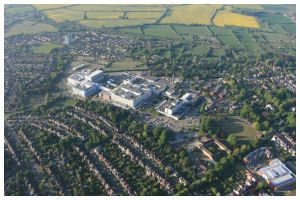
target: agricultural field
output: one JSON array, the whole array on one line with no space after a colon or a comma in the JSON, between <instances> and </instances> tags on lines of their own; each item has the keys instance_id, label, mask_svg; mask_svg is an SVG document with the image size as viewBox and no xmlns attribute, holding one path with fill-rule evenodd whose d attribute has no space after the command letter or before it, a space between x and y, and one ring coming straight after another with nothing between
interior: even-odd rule
<instances>
[{"instance_id":1,"label":"agricultural field","mask_svg":"<svg viewBox=\"0 0 300 200\"><path fill-rule=\"evenodd\" d=\"M5 32L5 37L8 37L13 35L22 34L32 34L44 32L55 32L58 30L54 26L42 23L38 23L29 21L25 21L19 24L16 24L10 28L6 31Z\"/></svg>"},{"instance_id":2,"label":"agricultural field","mask_svg":"<svg viewBox=\"0 0 300 200\"><path fill-rule=\"evenodd\" d=\"M241 43L248 49L255 49L259 48L259 47L254 39L249 33L248 30L239 28L240 29L233 29L233 32L236 36L240 42Z\"/></svg>"},{"instance_id":3,"label":"agricultural field","mask_svg":"<svg viewBox=\"0 0 300 200\"><path fill-rule=\"evenodd\" d=\"M283 29L281 25L277 24L274 24L270 25L270 26L273 31L275 31L275 33L282 34L287 34L287 32Z\"/></svg>"},{"instance_id":4,"label":"agricultural field","mask_svg":"<svg viewBox=\"0 0 300 200\"><path fill-rule=\"evenodd\" d=\"M239 48L241 47L241 43L240 42L236 36L233 32L232 29L220 27L213 26L209 26L209 28L212 32L217 38L221 43L221 44L225 45L229 45L233 47L237 47Z\"/></svg>"},{"instance_id":5,"label":"agricultural field","mask_svg":"<svg viewBox=\"0 0 300 200\"><path fill-rule=\"evenodd\" d=\"M137 61L135 61L130 58L125 58L125 59L117 61L112 63L109 67L103 68L103 71L108 72L112 72L129 71L134 71L143 70L147 70L147 67L143 66L138 66L142 64L141 63Z\"/></svg>"},{"instance_id":6,"label":"agricultural field","mask_svg":"<svg viewBox=\"0 0 300 200\"><path fill-rule=\"evenodd\" d=\"M206 45L198 45L194 47L189 49L187 52L188 53L193 53L191 54L202 56L207 54L209 50L209 47Z\"/></svg>"},{"instance_id":7,"label":"agricultural field","mask_svg":"<svg viewBox=\"0 0 300 200\"><path fill-rule=\"evenodd\" d=\"M235 26L253 28L259 28L260 26L255 17L251 16L248 16L231 12L229 11L219 11L213 20L213 21L216 26L223 26L221 27L228 26Z\"/></svg>"},{"instance_id":8,"label":"agricultural field","mask_svg":"<svg viewBox=\"0 0 300 200\"><path fill-rule=\"evenodd\" d=\"M72 6L71 4L33 4L33 6L38 10L43 10L41 11L46 10L61 8Z\"/></svg>"},{"instance_id":9,"label":"agricultural field","mask_svg":"<svg viewBox=\"0 0 300 200\"><path fill-rule=\"evenodd\" d=\"M78 22L82 25L92 28L111 27L121 27L132 26L136 26L146 24L150 24L154 23L155 20L151 19L130 19L132 20L124 19L116 19L114 20L81 20Z\"/></svg>"},{"instance_id":10,"label":"agricultural field","mask_svg":"<svg viewBox=\"0 0 300 200\"><path fill-rule=\"evenodd\" d=\"M155 11L159 11L163 12L165 9L166 8L162 5L153 5L149 4L145 5L140 4L136 5L120 4L111 5L105 4L100 5L88 4L81 4L83 5L78 5L72 6L73 11L74 10L87 11L94 11L115 12L122 11L120 12L128 11L126 12L134 11L132 12L138 11L151 12Z\"/></svg>"},{"instance_id":11,"label":"agricultural field","mask_svg":"<svg viewBox=\"0 0 300 200\"><path fill-rule=\"evenodd\" d=\"M237 36L231 35L219 35L221 36L217 36L218 40L224 45L228 45L233 47L237 47L237 48L241 47L241 43L239 41L236 37Z\"/></svg>"},{"instance_id":12,"label":"agricultural field","mask_svg":"<svg viewBox=\"0 0 300 200\"><path fill-rule=\"evenodd\" d=\"M124 12L87 12L86 16L88 20L89 19L118 19L122 17Z\"/></svg>"},{"instance_id":13,"label":"agricultural field","mask_svg":"<svg viewBox=\"0 0 300 200\"><path fill-rule=\"evenodd\" d=\"M15 5L11 6L12 5L5 7L5 13L15 14L20 13L26 13L34 11L34 8L30 5Z\"/></svg>"},{"instance_id":14,"label":"agricultural field","mask_svg":"<svg viewBox=\"0 0 300 200\"><path fill-rule=\"evenodd\" d=\"M284 35L280 34L272 33L259 33L257 34L262 35L263 38L269 43L288 43L292 42L289 38Z\"/></svg>"},{"instance_id":15,"label":"agricultural field","mask_svg":"<svg viewBox=\"0 0 300 200\"><path fill-rule=\"evenodd\" d=\"M234 8L247 9L249 9L262 10L263 8L263 6L255 4L236 4L231 6Z\"/></svg>"},{"instance_id":16,"label":"agricultural field","mask_svg":"<svg viewBox=\"0 0 300 200\"><path fill-rule=\"evenodd\" d=\"M161 20L161 23L165 23L184 24L199 24L206 25L211 24L211 17L217 9L221 7L221 5L179 5L171 8L170 9L167 13L165 17Z\"/></svg>"},{"instance_id":17,"label":"agricultural field","mask_svg":"<svg viewBox=\"0 0 300 200\"><path fill-rule=\"evenodd\" d=\"M199 36L208 37L212 36L212 35L209 29L205 26L194 26L178 25L173 25L174 28L178 34L183 35L195 35Z\"/></svg>"},{"instance_id":18,"label":"agricultural field","mask_svg":"<svg viewBox=\"0 0 300 200\"><path fill-rule=\"evenodd\" d=\"M44 14L50 19L56 22L63 22L67 20L70 21L78 21L84 18L85 11L79 11L73 10L66 8L62 8L60 9L55 9L43 11Z\"/></svg>"},{"instance_id":19,"label":"agricultural field","mask_svg":"<svg viewBox=\"0 0 300 200\"><path fill-rule=\"evenodd\" d=\"M264 15L260 15L258 19L262 21L263 22L267 22L269 25L274 24L289 24L293 23L289 18L284 16L281 14L266 14Z\"/></svg>"},{"instance_id":20,"label":"agricultural field","mask_svg":"<svg viewBox=\"0 0 300 200\"><path fill-rule=\"evenodd\" d=\"M143 27L143 31L145 34L146 35L161 37L178 38L180 38L172 28L168 25L148 25L150 26L145 26Z\"/></svg>"},{"instance_id":21,"label":"agricultural field","mask_svg":"<svg viewBox=\"0 0 300 200\"><path fill-rule=\"evenodd\" d=\"M127 14L128 19L156 19L160 18L163 14L163 12L126 12Z\"/></svg>"},{"instance_id":22,"label":"agricultural field","mask_svg":"<svg viewBox=\"0 0 300 200\"><path fill-rule=\"evenodd\" d=\"M138 34L138 35L142 34L142 33L139 27L127 27L123 28L120 28L119 31L126 33L134 34Z\"/></svg>"},{"instance_id":23,"label":"agricultural field","mask_svg":"<svg viewBox=\"0 0 300 200\"><path fill-rule=\"evenodd\" d=\"M233 33L231 29L223 27L209 26L209 28L214 35L214 36L225 35L233 35Z\"/></svg>"},{"instance_id":24,"label":"agricultural field","mask_svg":"<svg viewBox=\"0 0 300 200\"><path fill-rule=\"evenodd\" d=\"M281 24L281 27L286 31L291 34L296 34L296 24L294 23L292 24Z\"/></svg>"},{"instance_id":25,"label":"agricultural field","mask_svg":"<svg viewBox=\"0 0 300 200\"><path fill-rule=\"evenodd\" d=\"M213 49L213 56L215 57L219 57L225 54L225 49L223 48L217 48Z\"/></svg>"},{"instance_id":26,"label":"agricultural field","mask_svg":"<svg viewBox=\"0 0 300 200\"><path fill-rule=\"evenodd\" d=\"M33 47L32 49L34 53L46 54L50 53L52 49L57 48L63 47L61 46L63 45L52 43L45 43L40 46Z\"/></svg>"}]
</instances>

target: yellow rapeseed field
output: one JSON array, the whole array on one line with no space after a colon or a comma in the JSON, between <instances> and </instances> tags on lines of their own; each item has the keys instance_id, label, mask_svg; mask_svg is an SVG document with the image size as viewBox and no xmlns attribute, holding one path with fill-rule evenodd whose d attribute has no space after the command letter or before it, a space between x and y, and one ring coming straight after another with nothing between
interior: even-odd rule
<instances>
[{"instance_id":1,"label":"yellow rapeseed field","mask_svg":"<svg viewBox=\"0 0 300 200\"><path fill-rule=\"evenodd\" d=\"M171 23L190 24L201 24L206 25L211 24L211 18L216 9L220 8L223 5L179 5L171 8L170 7L171 12L166 15L162 20L161 23Z\"/></svg>"},{"instance_id":2,"label":"yellow rapeseed field","mask_svg":"<svg viewBox=\"0 0 300 200\"><path fill-rule=\"evenodd\" d=\"M222 26L222 27L226 25L233 26L247 27L254 28L259 28L260 26L255 17L251 16L248 16L231 12L229 11L219 11L214 19L214 24L218 26Z\"/></svg>"}]
</instances>

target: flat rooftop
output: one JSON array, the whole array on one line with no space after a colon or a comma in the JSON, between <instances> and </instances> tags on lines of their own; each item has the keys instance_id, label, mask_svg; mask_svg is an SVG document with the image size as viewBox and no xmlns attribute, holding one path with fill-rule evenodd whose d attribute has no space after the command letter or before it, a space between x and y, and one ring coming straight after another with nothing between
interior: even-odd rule
<instances>
[{"instance_id":1,"label":"flat rooftop","mask_svg":"<svg viewBox=\"0 0 300 200\"><path fill-rule=\"evenodd\" d=\"M98 70L95 70L87 74L88 77L91 77L104 73L102 70L96 69Z\"/></svg>"},{"instance_id":2,"label":"flat rooftop","mask_svg":"<svg viewBox=\"0 0 300 200\"><path fill-rule=\"evenodd\" d=\"M274 186L287 182L293 181L295 178L295 174L288 169L279 159L273 159L272 161L271 159L269 166L262 168L258 171L265 179L271 182Z\"/></svg>"}]
</instances>

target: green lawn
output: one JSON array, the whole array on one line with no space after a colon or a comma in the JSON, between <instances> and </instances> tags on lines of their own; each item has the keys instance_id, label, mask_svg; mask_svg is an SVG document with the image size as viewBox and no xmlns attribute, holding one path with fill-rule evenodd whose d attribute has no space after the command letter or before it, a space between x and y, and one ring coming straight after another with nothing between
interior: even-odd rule
<instances>
[{"instance_id":1,"label":"green lawn","mask_svg":"<svg viewBox=\"0 0 300 200\"><path fill-rule=\"evenodd\" d=\"M125 58L125 59L118 61L112 63L109 67L104 68L102 69L106 72L113 72L128 71L132 71L147 70L148 68L144 66L137 66L141 64L141 63L137 61L135 61L129 58Z\"/></svg>"},{"instance_id":2,"label":"green lawn","mask_svg":"<svg viewBox=\"0 0 300 200\"><path fill-rule=\"evenodd\" d=\"M194 47L189 49L187 52L190 53L197 55L202 56L207 54L209 50L209 46L205 45L202 45L198 44L198 45Z\"/></svg>"},{"instance_id":3,"label":"green lawn","mask_svg":"<svg viewBox=\"0 0 300 200\"><path fill-rule=\"evenodd\" d=\"M9 37L9 36L21 34L31 34L45 32L55 32L58 30L55 27L47 24L42 23L38 23L29 21L25 21L19 24L16 24L10 28L5 33L5 37Z\"/></svg>"},{"instance_id":4,"label":"green lawn","mask_svg":"<svg viewBox=\"0 0 300 200\"><path fill-rule=\"evenodd\" d=\"M205 26L199 26L183 25L173 25L174 29L176 30L178 34L183 35L194 35L206 37L212 36L212 35L209 29Z\"/></svg>"},{"instance_id":5,"label":"green lawn","mask_svg":"<svg viewBox=\"0 0 300 200\"><path fill-rule=\"evenodd\" d=\"M175 38L180 39L180 38L172 28L168 25L148 25L150 26L145 26L144 25L143 30L146 36L147 35L161 37Z\"/></svg>"},{"instance_id":6,"label":"green lawn","mask_svg":"<svg viewBox=\"0 0 300 200\"><path fill-rule=\"evenodd\" d=\"M219 35L221 36L217 36L218 40L224 45L228 45L234 47L241 47L239 40L233 35Z\"/></svg>"},{"instance_id":7,"label":"green lawn","mask_svg":"<svg viewBox=\"0 0 300 200\"><path fill-rule=\"evenodd\" d=\"M121 28L118 30L125 33L138 34L138 35L142 34L140 28L138 27L127 27L125 28Z\"/></svg>"},{"instance_id":8,"label":"green lawn","mask_svg":"<svg viewBox=\"0 0 300 200\"><path fill-rule=\"evenodd\" d=\"M221 121L219 122L219 126L220 126L222 131L223 131L227 134L234 134L237 138L238 141L242 143L246 142L256 137L256 130L250 125L245 124L247 123L236 121L233 119L229 121Z\"/></svg>"},{"instance_id":9,"label":"green lawn","mask_svg":"<svg viewBox=\"0 0 300 200\"><path fill-rule=\"evenodd\" d=\"M52 49L57 48L63 47L61 46L63 45L52 43L45 43L40 46L34 47L32 49L34 53L45 54L46 54L50 53Z\"/></svg>"},{"instance_id":10,"label":"green lawn","mask_svg":"<svg viewBox=\"0 0 300 200\"><path fill-rule=\"evenodd\" d=\"M22 13L33 12L34 10L32 6L30 5L10 5L7 7L5 7L5 13L15 14Z\"/></svg>"}]
</instances>

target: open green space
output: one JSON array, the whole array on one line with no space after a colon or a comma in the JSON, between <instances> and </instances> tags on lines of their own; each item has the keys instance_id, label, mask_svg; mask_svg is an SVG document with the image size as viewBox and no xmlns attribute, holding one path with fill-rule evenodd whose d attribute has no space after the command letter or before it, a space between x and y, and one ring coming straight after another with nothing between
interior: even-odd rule
<instances>
[{"instance_id":1,"label":"open green space","mask_svg":"<svg viewBox=\"0 0 300 200\"><path fill-rule=\"evenodd\" d=\"M23 23L17 24L14 25L5 32L5 37L8 37L13 35L24 34L31 34L45 32L56 32L57 30L58 29L53 26L48 24L42 23L33 22L29 21L24 21Z\"/></svg>"},{"instance_id":2,"label":"open green space","mask_svg":"<svg viewBox=\"0 0 300 200\"><path fill-rule=\"evenodd\" d=\"M249 141L252 139L254 139L256 136L256 130L250 125L248 125L244 122L237 121L233 119L230 120L222 121L220 121L219 124L218 124L222 131L224 131L226 135L232 134L236 136L237 140L242 143Z\"/></svg>"},{"instance_id":3,"label":"open green space","mask_svg":"<svg viewBox=\"0 0 300 200\"><path fill-rule=\"evenodd\" d=\"M63 47L62 46L61 44L57 44L48 42L46 43L45 43L39 46L33 47L32 49L34 53L46 54L50 53L52 49L57 48Z\"/></svg>"},{"instance_id":4,"label":"open green space","mask_svg":"<svg viewBox=\"0 0 300 200\"><path fill-rule=\"evenodd\" d=\"M208 30L206 26L197 26L181 25L173 25L174 28L178 34L183 35L194 35L207 37L212 36L211 32Z\"/></svg>"},{"instance_id":5,"label":"open green space","mask_svg":"<svg viewBox=\"0 0 300 200\"><path fill-rule=\"evenodd\" d=\"M150 24L154 22L156 20L154 19L112 19L113 20L109 19L105 20L81 20L78 22L82 25L92 28L111 27L119 27L134 26L146 24Z\"/></svg>"},{"instance_id":6,"label":"open green space","mask_svg":"<svg viewBox=\"0 0 300 200\"><path fill-rule=\"evenodd\" d=\"M125 28L120 28L119 31L126 33L134 34L138 34L138 35L142 34L142 33L139 27L123 27Z\"/></svg>"},{"instance_id":7,"label":"open green space","mask_svg":"<svg viewBox=\"0 0 300 200\"><path fill-rule=\"evenodd\" d=\"M296 34L296 24L294 23L290 24L281 24L281 27L286 31L291 34Z\"/></svg>"},{"instance_id":8,"label":"open green space","mask_svg":"<svg viewBox=\"0 0 300 200\"><path fill-rule=\"evenodd\" d=\"M219 27L213 26L209 26L209 28L215 36L224 35L233 35L232 30L228 29L230 28Z\"/></svg>"},{"instance_id":9,"label":"open green space","mask_svg":"<svg viewBox=\"0 0 300 200\"><path fill-rule=\"evenodd\" d=\"M258 49L259 47L256 42L249 33L247 29L233 29L233 32L238 39L242 45L248 49Z\"/></svg>"},{"instance_id":10,"label":"open green space","mask_svg":"<svg viewBox=\"0 0 300 200\"><path fill-rule=\"evenodd\" d=\"M138 61L134 61L133 59L129 58L123 58L125 59L114 62L109 66L105 68L103 68L103 71L108 72L113 72L130 71L136 71L145 70L149 69L145 66L141 66L141 63Z\"/></svg>"},{"instance_id":11,"label":"open green space","mask_svg":"<svg viewBox=\"0 0 300 200\"><path fill-rule=\"evenodd\" d=\"M6 7L5 8L5 13L15 14L22 13L26 13L34 11L34 8L30 5L10 5Z\"/></svg>"},{"instance_id":12,"label":"open green space","mask_svg":"<svg viewBox=\"0 0 300 200\"><path fill-rule=\"evenodd\" d=\"M269 24L284 24L293 23L288 17L284 16L281 14L264 14L266 15L261 15L257 18L264 22L267 22Z\"/></svg>"},{"instance_id":13,"label":"open green space","mask_svg":"<svg viewBox=\"0 0 300 200\"><path fill-rule=\"evenodd\" d=\"M204 56L202 55L207 55L207 54L209 50L209 46L205 45L198 45L194 47L189 49L187 52L187 53L191 53L195 55Z\"/></svg>"},{"instance_id":14,"label":"open green space","mask_svg":"<svg viewBox=\"0 0 300 200\"><path fill-rule=\"evenodd\" d=\"M220 35L216 37L218 38L218 40L224 45L228 45L234 47L241 47L239 40L233 35Z\"/></svg>"},{"instance_id":15,"label":"open green space","mask_svg":"<svg viewBox=\"0 0 300 200\"><path fill-rule=\"evenodd\" d=\"M143 27L143 31L145 34L145 35L161 37L176 38L180 39L180 38L172 28L168 25L148 25L150 26L145 26Z\"/></svg>"}]
</instances>

